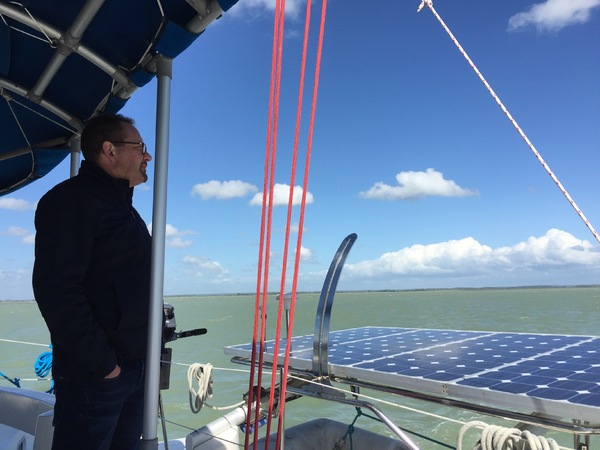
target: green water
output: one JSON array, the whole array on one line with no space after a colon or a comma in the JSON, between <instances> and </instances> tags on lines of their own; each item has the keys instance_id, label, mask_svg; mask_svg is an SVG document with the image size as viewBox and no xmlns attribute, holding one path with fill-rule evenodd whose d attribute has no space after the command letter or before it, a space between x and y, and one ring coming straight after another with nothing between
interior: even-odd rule
<instances>
[{"instance_id":1,"label":"green water","mask_svg":"<svg viewBox=\"0 0 600 450\"><path fill-rule=\"evenodd\" d=\"M426 328L592 335L600 335L600 287L544 288L487 290L438 290L426 291L337 293L331 320L331 330L369 325ZM171 343L174 364L171 371L171 388L162 394L167 419L179 425L168 424L169 438L184 437L188 431L185 427L195 428L222 415L205 406L197 416L190 412L187 390L187 366L195 362L213 364L214 394L209 403L219 407L237 403L248 386L245 366L233 365L223 353L223 346L249 342L252 334L254 295L234 296L170 297L165 300L174 305L178 330L206 327L209 333L203 336L181 339ZM20 377L22 386L42 391L48 389L48 382L25 380L34 377L33 364L39 354L46 351L47 347L21 343L8 343L3 339L45 344L49 343L49 335L35 304L31 302L0 302L0 364L0 371L11 377ZM383 405L377 405L403 429L430 436L454 447L460 426L449 421L423 417L417 413ZM286 405L286 422L288 426L316 417L330 417L346 423L352 422L356 414L352 407L310 399L300 399ZM312 334L319 294L299 294L293 329L293 335ZM388 395L387 400L464 421L479 419L475 414ZM278 305L272 297L268 309L269 337L273 336ZM362 416L355 425L386 433L386 427ZM413 437L422 450L444 448L419 437ZM563 445L573 447L573 438L552 434ZM592 449L600 444L600 436L592 437ZM11 385L6 380L0 379L0 386Z\"/></svg>"}]
</instances>

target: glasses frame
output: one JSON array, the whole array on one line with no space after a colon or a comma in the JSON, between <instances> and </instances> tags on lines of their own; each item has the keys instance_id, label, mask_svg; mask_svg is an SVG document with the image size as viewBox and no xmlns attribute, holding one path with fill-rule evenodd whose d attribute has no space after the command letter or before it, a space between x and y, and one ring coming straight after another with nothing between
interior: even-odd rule
<instances>
[{"instance_id":1,"label":"glasses frame","mask_svg":"<svg viewBox=\"0 0 600 450\"><path fill-rule=\"evenodd\" d=\"M147 145L143 142L123 141L111 141L112 143L117 145L120 144L128 144L141 146L141 150L143 156L144 155L147 153Z\"/></svg>"}]
</instances>

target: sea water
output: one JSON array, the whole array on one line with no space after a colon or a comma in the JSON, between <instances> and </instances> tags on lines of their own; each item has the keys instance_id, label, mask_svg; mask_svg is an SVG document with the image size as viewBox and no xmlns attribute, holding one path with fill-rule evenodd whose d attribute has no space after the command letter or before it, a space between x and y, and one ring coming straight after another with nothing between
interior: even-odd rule
<instances>
[{"instance_id":1,"label":"sea water","mask_svg":"<svg viewBox=\"0 0 600 450\"><path fill-rule=\"evenodd\" d=\"M371 292L337 292L331 316L331 331L369 325L418 328L448 329L589 335L600 335L600 287L489 289L467 289ZM207 335L175 340L167 345L173 350L170 387L161 394L167 421L168 439L183 437L190 431L222 415L226 411L215 411L206 406L196 415L189 410L187 371L191 363L209 363L213 365L214 393L207 403L219 407L238 403L248 388L248 367L232 364L222 350L225 346L251 342L252 335L255 295L203 296L168 297L164 300L174 306L178 331L207 327ZM10 378L20 378L22 387L43 391L50 387L50 381L36 381L33 366L38 355L49 350L49 335L35 302L0 302L0 370ZM454 447L460 426L453 420L468 421L483 418L473 413L364 390L362 392L401 405L397 406L377 404L395 423L406 431L422 449L444 449L437 442ZM318 417L329 417L350 425L358 413L353 407L309 398L303 398L286 404L285 425L290 426ZM313 334L319 293L299 293L292 326L294 336ZM277 300L271 295L267 309L267 338L273 338L278 310ZM385 426L365 416L360 416L354 425L390 435ZM573 438L552 433L561 445L573 447ZM488 422L508 426L512 423L483 417ZM442 419L423 415L413 409L446 417ZM0 376L0 386L11 386L8 381ZM600 438L592 437L592 448L600 443Z\"/></svg>"}]
</instances>

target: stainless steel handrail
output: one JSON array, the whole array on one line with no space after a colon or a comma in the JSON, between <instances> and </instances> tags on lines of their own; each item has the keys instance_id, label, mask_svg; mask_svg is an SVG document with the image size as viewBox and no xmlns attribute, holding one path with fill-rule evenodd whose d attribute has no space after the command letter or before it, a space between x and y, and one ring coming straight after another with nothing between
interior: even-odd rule
<instances>
[{"instance_id":1,"label":"stainless steel handrail","mask_svg":"<svg viewBox=\"0 0 600 450\"><path fill-rule=\"evenodd\" d=\"M328 375L328 350L329 338L330 316L338 281L346 258L352 246L357 238L357 234L352 233L343 240L336 253L331 263L322 288L316 315L313 345L313 350L312 365L314 374L321 377Z\"/></svg>"}]
</instances>

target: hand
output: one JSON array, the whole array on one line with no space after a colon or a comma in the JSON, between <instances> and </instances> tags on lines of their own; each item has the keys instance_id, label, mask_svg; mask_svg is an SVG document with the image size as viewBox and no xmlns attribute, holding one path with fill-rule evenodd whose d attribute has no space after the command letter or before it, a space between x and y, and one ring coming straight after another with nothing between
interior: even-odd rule
<instances>
[{"instance_id":1,"label":"hand","mask_svg":"<svg viewBox=\"0 0 600 450\"><path fill-rule=\"evenodd\" d=\"M119 365L117 364L113 370L107 375L103 378L106 379L111 379L115 378L119 376L121 372L121 369Z\"/></svg>"}]
</instances>

